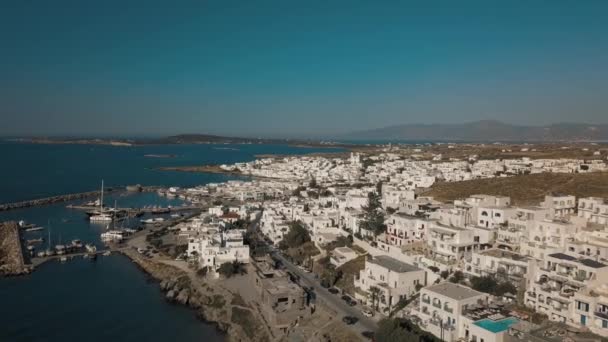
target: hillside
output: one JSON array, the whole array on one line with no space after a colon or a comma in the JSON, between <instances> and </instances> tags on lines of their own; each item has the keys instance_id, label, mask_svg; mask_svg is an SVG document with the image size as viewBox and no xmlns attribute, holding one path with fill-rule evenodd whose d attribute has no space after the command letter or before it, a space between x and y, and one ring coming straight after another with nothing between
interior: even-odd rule
<instances>
[{"instance_id":1,"label":"hillside","mask_svg":"<svg viewBox=\"0 0 608 342\"><path fill-rule=\"evenodd\" d=\"M564 174L548 173L517 176L504 178L484 179L447 183L438 183L423 195L432 196L439 201L450 201L467 197L476 194L484 194L510 196L514 205L536 205L542 201L545 195L553 193L558 193L574 195L578 197L587 197L592 196L608 198L608 173L600 173L576 174Z\"/></svg>"},{"instance_id":2,"label":"hillside","mask_svg":"<svg viewBox=\"0 0 608 342\"><path fill-rule=\"evenodd\" d=\"M489 142L500 141L506 142L523 141L608 141L608 124L594 125L575 123L562 123L545 126L533 126L513 125L491 120L454 124L410 124L390 126L381 128L350 133L342 138L349 139L371 139L394 140L429 141L485 141Z\"/></svg>"}]
</instances>

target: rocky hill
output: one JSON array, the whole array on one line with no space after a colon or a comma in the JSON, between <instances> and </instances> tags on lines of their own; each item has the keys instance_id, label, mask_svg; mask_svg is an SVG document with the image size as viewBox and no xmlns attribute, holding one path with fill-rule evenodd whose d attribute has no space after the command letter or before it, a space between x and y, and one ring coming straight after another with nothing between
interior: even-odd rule
<instances>
[{"instance_id":1,"label":"rocky hill","mask_svg":"<svg viewBox=\"0 0 608 342\"><path fill-rule=\"evenodd\" d=\"M608 124L594 125L575 123L561 123L544 126L532 126L514 125L492 120L480 121L456 124L410 124L390 126L383 128L354 132L342 137L349 139L409 140L416 141L468 141L473 142L477 141L490 142L500 141L507 142L519 141L540 142L563 141L608 141Z\"/></svg>"}]
</instances>

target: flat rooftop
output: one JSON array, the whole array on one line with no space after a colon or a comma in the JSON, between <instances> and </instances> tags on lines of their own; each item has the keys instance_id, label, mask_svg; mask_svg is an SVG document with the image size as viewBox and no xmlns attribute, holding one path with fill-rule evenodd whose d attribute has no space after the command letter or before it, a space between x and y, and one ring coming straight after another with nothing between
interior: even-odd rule
<instances>
[{"instance_id":1,"label":"flat rooftop","mask_svg":"<svg viewBox=\"0 0 608 342\"><path fill-rule=\"evenodd\" d=\"M485 250L479 253L481 254L499 258L503 258L510 259L516 261L524 261L528 259L528 257L517 253L505 250L497 249L488 249L490 250Z\"/></svg>"},{"instance_id":2,"label":"flat rooftop","mask_svg":"<svg viewBox=\"0 0 608 342\"><path fill-rule=\"evenodd\" d=\"M400 273L417 271L421 270L421 269L393 258L389 256L377 256L370 260L366 261L380 266L381 266L390 270L391 271Z\"/></svg>"},{"instance_id":3,"label":"flat rooftop","mask_svg":"<svg viewBox=\"0 0 608 342\"><path fill-rule=\"evenodd\" d=\"M444 296L452 299L459 300L467 299L477 297L485 294L465 286L449 282L445 282L440 284L429 286L424 289Z\"/></svg>"},{"instance_id":4,"label":"flat rooftop","mask_svg":"<svg viewBox=\"0 0 608 342\"><path fill-rule=\"evenodd\" d=\"M602 268L608 266L608 265L598 261L591 259L587 258L583 259L579 259L575 257L562 253L553 253L555 254L551 254L548 256L562 260L570 261L574 261L588 267L595 268Z\"/></svg>"}]
</instances>

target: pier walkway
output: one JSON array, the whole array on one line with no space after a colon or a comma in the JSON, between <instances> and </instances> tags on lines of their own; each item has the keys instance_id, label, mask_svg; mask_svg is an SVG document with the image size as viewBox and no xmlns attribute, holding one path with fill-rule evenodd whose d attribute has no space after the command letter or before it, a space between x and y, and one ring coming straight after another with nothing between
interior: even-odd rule
<instances>
[{"instance_id":1,"label":"pier walkway","mask_svg":"<svg viewBox=\"0 0 608 342\"><path fill-rule=\"evenodd\" d=\"M101 250L97 250L96 252L85 252L87 251L66 254L41 257L32 257L31 262L32 266L36 267L48 261L55 260L65 257L69 260L70 259L87 255L95 254L96 255L101 255L107 252L113 253L118 252L129 247L123 246L118 248L109 248Z\"/></svg>"}]
</instances>

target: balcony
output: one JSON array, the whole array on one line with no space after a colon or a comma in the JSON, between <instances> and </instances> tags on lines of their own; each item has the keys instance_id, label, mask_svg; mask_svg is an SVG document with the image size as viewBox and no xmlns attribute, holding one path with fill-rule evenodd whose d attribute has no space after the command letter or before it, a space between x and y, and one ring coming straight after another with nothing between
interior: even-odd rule
<instances>
[{"instance_id":1,"label":"balcony","mask_svg":"<svg viewBox=\"0 0 608 342\"><path fill-rule=\"evenodd\" d=\"M608 312L604 311L598 311L594 312L595 313L593 314L597 317L608 320Z\"/></svg>"},{"instance_id":2,"label":"balcony","mask_svg":"<svg viewBox=\"0 0 608 342\"><path fill-rule=\"evenodd\" d=\"M443 309L445 312L452 313L454 312L453 308L451 308L446 306L445 305Z\"/></svg>"},{"instance_id":3,"label":"balcony","mask_svg":"<svg viewBox=\"0 0 608 342\"><path fill-rule=\"evenodd\" d=\"M441 304L439 303L433 303L432 305L433 307L441 309Z\"/></svg>"},{"instance_id":4,"label":"balcony","mask_svg":"<svg viewBox=\"0 0 608 342\"><path fill-rule=\"evenodd\" d=\"M427 297L426 299L424 298L421 299L423 303L430 304L430 298Z\"/></svg>"}]
</instances>

